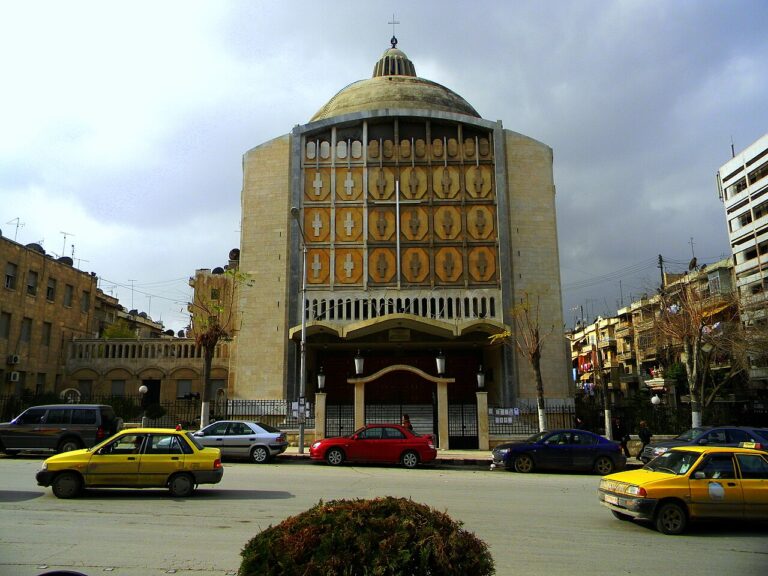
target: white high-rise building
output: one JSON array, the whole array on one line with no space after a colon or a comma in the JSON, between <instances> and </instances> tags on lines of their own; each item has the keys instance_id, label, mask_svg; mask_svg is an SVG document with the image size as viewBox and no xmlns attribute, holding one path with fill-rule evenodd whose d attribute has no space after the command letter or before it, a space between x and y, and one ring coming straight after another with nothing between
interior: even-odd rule
<instances>
[{"instance_id":1,"label":"white high-rise building","mask_svg":"<svg viewBox=\"0 0 768 576\"><path fill-rule=\"evenodd\" d=\"M737 290L740 300L742 322L747 326L768 322L768 214L768 134L765 134L751 145L736 154L718 170L717 181L720 197L724 204L730 244L733 256ZM768 380L768 368L753 358L751 380Z\"/></svg>"}]
</instances>

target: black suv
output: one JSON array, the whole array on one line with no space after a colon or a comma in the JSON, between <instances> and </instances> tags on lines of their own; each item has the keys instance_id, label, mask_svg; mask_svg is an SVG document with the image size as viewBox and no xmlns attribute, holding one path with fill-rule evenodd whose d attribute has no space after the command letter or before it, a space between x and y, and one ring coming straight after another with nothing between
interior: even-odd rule
<instances>
[{"instance_id":1,"label":"black suv","mask_svg":"<svg viewBox=\"0 0 768 576\"><path fill-rule=\"evenodd\" d=\"M768 429L742 426L703 426L690 429L672 440L657 442L648 445L639 456L640 460L646 463L673 447L684 446L728 446L737 447L742 442L754 442L768 445Z\"/></svg>"},{"instance_id":2,"label":"black suv","mask_svg":"<svg viewBox=\"0 0 768 576\"><path fill-rule=\"evenodd\" d=\"M29 408L9 423L0 423L0 449L10 456L22 451L49 451L64 452L92 446L117 432L122 426L122 420L117 418L112 407L107 405L71 404L37 406Z\"/></svg>"}]
</instances>

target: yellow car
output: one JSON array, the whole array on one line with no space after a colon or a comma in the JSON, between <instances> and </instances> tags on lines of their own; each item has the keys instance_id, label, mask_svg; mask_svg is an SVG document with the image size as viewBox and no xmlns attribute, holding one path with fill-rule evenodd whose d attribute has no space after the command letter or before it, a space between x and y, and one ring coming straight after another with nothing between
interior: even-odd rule
<instances>
[{"instance_id":1,"label":"yellow car","mask_svg":"<svg viewBox=\"0 0 768 576\"><path fill-rule=\"evenodd\" d=\"M70 451L46 459L35 477L39 486L52 486L53 493L59 498L74 498L85 488L95 487L102 488L111 487L134 488L167 487L174 497L185 497L191 495L198 484L215 484L221 481L223 473L219 449L203 447L190 432L153 428L139 428L124 430L92 448Z\"/></svg>"},{"instance_id":2,"label":"yellow car","mask_svg":"<svg viewBox=\"0 0 768 576\"><path fill-rule=\"evenodd\" d=\"M622 520L638 519L652 521L657 529L664 534L681 534L691 520L721 518L768 520L768 454L761 445L744 443L739 447L712 447L698 446L673 448L654 459L641 469L612 474L601 478L599 490L599 501L611 510L615 517Z\"/></svg>"}]
</instances>

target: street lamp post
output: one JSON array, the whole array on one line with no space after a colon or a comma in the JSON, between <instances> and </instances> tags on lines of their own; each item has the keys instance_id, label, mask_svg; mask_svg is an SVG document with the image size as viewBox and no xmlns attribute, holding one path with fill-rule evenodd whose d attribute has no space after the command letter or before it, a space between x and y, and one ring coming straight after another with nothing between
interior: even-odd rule
<instances>
[{"instance_id":1,"label":"street lamp post","mask_svg":"<svg viewBox=\"0 0 768 576\"><path fill-rule=\"evenodd\" d=\"M141 396L141 407L142 407L141 426L142 428L146 427L147 423L145 402L146 400L146 394L148 391L148 387L142 383L138 390Z\"/></svg>"},{"instance_id":2,"label":"street lamp post","mask_svg":"<svg viewBox=\"0 0 768 576\"><path fill-rule=\"evenodd\" d=\"M301 316L300 370L300 379L298 409L299 433L299 438L298 453L304 454L305 418L306 365L306 284L307 276L306 269L307 251L306 238L300 220L300 210L296 207L291 207L290 213L296 222L302 241L302 293Z\"/></svg>"}]
</instances>

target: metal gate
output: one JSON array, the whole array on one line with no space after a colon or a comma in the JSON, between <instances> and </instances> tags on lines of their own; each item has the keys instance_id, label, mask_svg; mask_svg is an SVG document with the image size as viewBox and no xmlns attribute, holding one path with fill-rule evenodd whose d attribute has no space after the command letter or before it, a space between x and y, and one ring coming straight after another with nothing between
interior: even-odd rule
<instances>
[{"instance_id":1,"label":"metal gate","mask_svg":"<svg viewBox=\"0 0 768 576\"><path fill-rule=\"evenodd\" d=\"M408 414L414 432L418 434L435 434L435 412L434 407L430 404L367 404L365 408L365 423L393 423L400 424L404 414Z\"/></svg>"},{"instance_id":2,"label":"metal gate","mask_svg":"<svg viewBox=\"0 0 768 576\"><path fill-rule=\"evenodd\" d=\"M479 445L477 415L477 404L449 404L448 409L448 433L449 447L452 449L478 449Z\"/></svg>"},{"instance_id":3,"label":"metal gate","mask_svg":"<svg viewBox=\"0 0 768 576\"><path fill-rule=\"evenodd\" d=\"M354 410L354 405L350 404L343 404L339 405L327 405L325 419L325 437L338 437L348 435L355 431Z\"/></svg>"}]
</instances>

